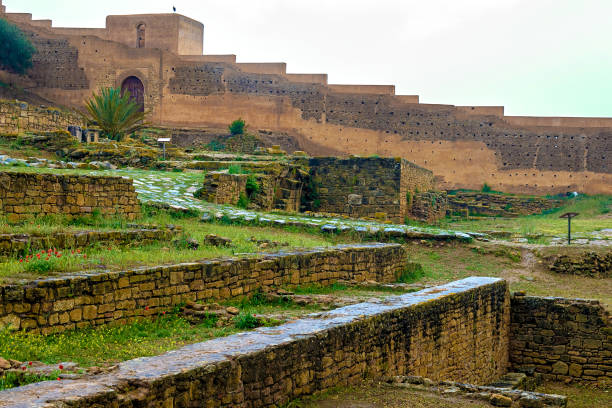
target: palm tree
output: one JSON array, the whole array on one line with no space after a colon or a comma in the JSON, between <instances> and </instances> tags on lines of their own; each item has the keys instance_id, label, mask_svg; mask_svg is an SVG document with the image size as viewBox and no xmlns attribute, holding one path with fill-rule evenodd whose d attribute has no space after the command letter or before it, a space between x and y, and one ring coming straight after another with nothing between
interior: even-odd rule
<instances>
[{"instance_id":1,"label":"palm tree","mask_svg":"<svg viewBox=\"0 0 612 408\"><path fill-rule=\"evenodd\" d=\"M145 112L140 111L141 106L137 103L131 100L130 92L126 90L123 94L119 88L102 88L99 94L93 94L91 98L85 103L86 111L83 115L88 122L97 125L107 137L113 140L121 141L125 136L145 126Z\"/></svg>"}]
</instances>

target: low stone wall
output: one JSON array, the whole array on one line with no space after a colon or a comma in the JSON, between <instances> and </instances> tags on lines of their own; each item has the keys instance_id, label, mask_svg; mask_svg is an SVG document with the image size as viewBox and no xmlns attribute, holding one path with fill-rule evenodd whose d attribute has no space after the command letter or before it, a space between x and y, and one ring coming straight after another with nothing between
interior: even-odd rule
<instances>
[{"instance_id":1,"label":"low stone wall","mask_svg":"<svg viewBox=\"0 0 612 408\"><path fill-rule=\"evenodd\" d=\"M557 381L574 380L583 382L612 384L612 325L609 314L599 302L577 299L547 298L518 295L514 294L511 305L510 360L514 370L539 372L546 380Z\"/></svg>"},{"instance_id":2,"label":"low stone wall","mask_svg":"<svg viewBox=\"0 0 612 408\"><path fill-rule=\"evenodd\" d=\"M447 196L445 192L429 191L431 192L417 193L407 196L407 199L410 198L408 206L407 218L428 222L433 222L446 216L448 204Z\"/></svg>"},{"instance_id":3,"label":"low stone wall","mask_svg":"<svg viewBox=\"0 0 612 408\"><path fill-rule=\"evenodd\" d=\"M486 193L478 192L457 192L448 196L448 200L449 210L453 213L459 213L466 216L471 215L514 217L522 215L536 214L560 206L561 202L558 200L539 197L518 196L505 194Z\"/></svg>"},{"instance_id":4,"label":"low stone wall","mask_svg":"<svg viewBox=\"0 0 612 408\"><path fill-rule=\"evenodd\" d=\"M25 131L40 131L45 132L59 130L67 130L68 125L83 125L82 119L77 115L70 112L48 107L36 106L29 105L28 103L22 102L0 100L0 132L5 133L17 133Z\"/></svg>"},{"instance_id":5,"label":"low stone wall","mask_svg":"<svg viewBox=\"0 0 612 408\"><path fill-rule=\"evenodd\" d=\"M15 407L59 407L68 405L75 408L96 407L140 406L165 408L194 406L242 408L280 406L293 399L337 386L356 385L366 377L378 378L406 374L486 385L506 372L508 357L509 298L506 282L493 278L469 278L453 283L380 301L348 306L281 325L195 344L158 356L131 360L120 364L113 372L82 379L44 382L0 392L0 406Z\"/></svg>"},{"instance_id":6,"label":"low stone wall","mask_svg":"<svg viewBox=\"0 0 612 408\"><path fill-rule=\"evenodd\" d=\"M271 174L230 174L226 172L210 172L205 176L203 186L199 197L209 202L220 204L227 204L236 205L242 194L249 199L248 208L268 211L275 209L292 212L299 212L303 184L308 174L295 166L284 166L278 168L278 172ZM256 182L260 191L250 197L247 191L247 180L252 177Z\"/></svg>"},{"instance_id":7,"label":"low stone wall","mask_svg":"<svg viewBox=\"0 0 612 408\"><path fill-rule=\"evenodd\" d=\"M93 230L57 232L49 234L0 234L0 256L21 256L50 248L64 249L69 248L83 248L97 243L104 244L112 244L124 246L139 245L146 245L158 241L169 241L180 231L178 228L170 229L145 228L128 230L104 231Z\"/></svg>"},{"instance_id":8,"label":"low stone wall","mask_svg":"<svg viewBox=\"0 0 612 408\"><path fill-rule=\"evenodd\" d=\"M394 282L406 265L406 250L398 244L367 244L363 245L343 245L327 249L323 248L304 251L268 254L259 258L236 259L232 258L207 260L165 266L147 267L119 272L95 272L42 279L25 284L3 285L0 289L0 326L10 325L19 329L48 333L101 324L122 324L144 315L152 315L188 300L223 299L249 295L263 287L310 284L328 285L340 279L344 280Z\"/></svg>"},{"instance_id":9,"label":"low stone wall","mask_svg":"<svg viewBox=\"0 0 612 408\"><path fill-rule=\"evenodd\" d=\"M589 249L577 248L565 248L561 250L554 248L544 249L540 255L545 261L550 271L555 273L568 274L601 278L608 278L612 277L612 251L606 248L598 250L590 248ZM550 253L554 251L560 251L557 253Z\"/></svg>"},{"instance_id":10,"label":"low stone wall","mask_svg":"<svg viewBox=\"0 0 612 408\"><path fill-rule=\"evenodd\" d=\"M105 215L116 215L131 219L136 218L140 212L139 202L131 179L120 177L65 175L59 174L11 172L0 172L0 214L4 214L11 223L30 217L42 215L52 215L79 216L86 215L98 210Z\"/></svg>"}]
</instances>

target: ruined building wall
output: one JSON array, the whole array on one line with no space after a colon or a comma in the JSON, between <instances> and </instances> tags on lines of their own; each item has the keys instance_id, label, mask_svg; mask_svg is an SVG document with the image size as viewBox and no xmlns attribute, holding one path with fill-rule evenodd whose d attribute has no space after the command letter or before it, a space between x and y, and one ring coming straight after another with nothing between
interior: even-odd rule
<instances>
[{"instance_id":1,"label":"ruined building wall","mask_svg":"<svg viewBox=\"0 0 612 408\"><path fill-rule=\"evenodd\" d=\"M132 406L163 407L196 406L237 408L283 406L293 399L340 386L358 385L366 377L377 379L385 376L404 375L418 375L437 380L453 380L468 383L487 384L506 373L508 354L509 296L505 282L494 278L469 278L453 283L391 298L384 302L370 302L353 305L281 325L194 344L157 356L132 360L121 363L111 372L72 381L48 381L0 392L0 405L12 407L25 406L58 406L68 403L75 408L98 406Z\"/></svg>"},{"instance_id":2,"label":"ruined building wall","mask_svg":"<svg viewBox=\"0 0 612 408\"><path fill-rule=\"evenodd\" d=\"M514 294L511 305L510 360L514 370L534 370L546 379L553 381L572 380L591 383L612 384L612 340L611 336L612 324L609 314L599 302L577 299L547 298L518 295Z\"/></svg>"},{"instance_id":3,"label":"ruined building wall","mask_svg":"<svg viewBox=\"0 0 612 408\"><path fill-rule=\"evenodd\" d=\"M82 119L71 112L50 108L33 106L23 102L7 101L0 100L0 133L18 133L25 130L45 132L59 130L66 130L69 125L82 125Z\"/></svg>"},{"instance_id":4,"label":"ruined building wall","mask_svg":"<svg viewBox=\"0 0 612 408\"><path fill-rule=\"evenodd\" d=\"M12 16L27 31L32 32L41 50L30 77L35 91L48 99L70 106L80 106L84 98L101 86L118 85L129 75L137 76L145 86L145 106L152 111L151 120L157 124L192 127L205 126L224 127L238 117L244 118L252 128L279 131L291 134L302 148L312 155L347 154L399 156L433 171L440 179L440 187L446 189L465 188L480 189L485 181L496 190L519 193L545 194L577 191L592 193L612 193L612 127L607 119L541 119L526 120L503 116L499 107L464 107L419 104L417 98L395 95L392 87L345 86L329 86L319 79L293 81L286 74L284 64L234 64L232 58L200 59L156 49L139 49L91 36L71 36L28 23L27 18Z\"/></svg>"},{"instance_id":5,"label":"ruined building wall","mask_svg":"<svg viewBox=\"0 0 612 408\"><path fill-rule=\"evenodd\" d=\"M103 214L120 216L130 219L136 218L140 212L139 202L131 180L119 177L42 174L5 171L0 174L0 213L4 215L12 222L41 215L48 215L81 216L90 214L97 209Z\"/></svg>"}]
</instances>

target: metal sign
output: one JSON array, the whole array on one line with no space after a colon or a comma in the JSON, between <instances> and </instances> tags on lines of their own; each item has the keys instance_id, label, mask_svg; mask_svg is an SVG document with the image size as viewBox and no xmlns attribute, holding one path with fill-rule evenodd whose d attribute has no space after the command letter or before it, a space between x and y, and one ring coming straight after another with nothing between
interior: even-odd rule
<instances>
[{"instance_id":1,"label":"metal sign","mask_svg":"<svg viewBox=\"0 0 612 408\"><path fill-rule=\"evenodd\" d=\"M579 213L569 212L561 215L559 218L567 218L568 220L568 245L572 244L571 243L571 219L576 216L580 214Z\"/></svg>"}]
</instances>

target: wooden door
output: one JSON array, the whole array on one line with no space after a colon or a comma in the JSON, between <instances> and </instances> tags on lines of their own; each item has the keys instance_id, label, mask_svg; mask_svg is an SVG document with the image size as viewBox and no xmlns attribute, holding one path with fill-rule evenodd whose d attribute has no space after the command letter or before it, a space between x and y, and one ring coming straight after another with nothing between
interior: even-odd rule
<instances>
[{"instance_id":1,"label":"wooden door","mask_svg":"<svg viewBox=\"0 0 612 408\"><path fill-rule=\"evenodd\" d=\"M140 105L140 111L144 111L144 86L142 82L138 78L134 76L130 76L124 80L121 88L123 95L127 90L130 94L130 99Z\"/></svg>"}]
</instances>

